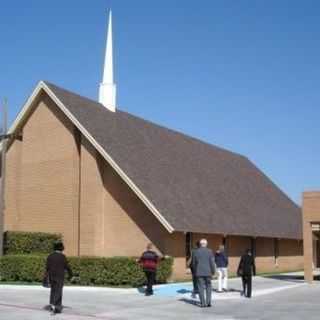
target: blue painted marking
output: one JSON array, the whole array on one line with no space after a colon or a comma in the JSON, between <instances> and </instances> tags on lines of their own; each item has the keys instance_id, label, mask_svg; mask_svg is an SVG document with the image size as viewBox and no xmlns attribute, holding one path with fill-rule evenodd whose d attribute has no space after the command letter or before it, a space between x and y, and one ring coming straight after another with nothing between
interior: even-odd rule
<instances>
[{"instance_id":1,"label":"blue painted marking","mask_svg":"<svg viewBox=\"0 0 320 320\"><path fill-rule=\"evenodd\" d=\"M154 294L158 296L174 296L186 294L191 294L193 289L193 288L192 284L186 284L181 283L177 284L169 284L162 286L158 287L154 287Z\"/></svg>"}]
</instances>

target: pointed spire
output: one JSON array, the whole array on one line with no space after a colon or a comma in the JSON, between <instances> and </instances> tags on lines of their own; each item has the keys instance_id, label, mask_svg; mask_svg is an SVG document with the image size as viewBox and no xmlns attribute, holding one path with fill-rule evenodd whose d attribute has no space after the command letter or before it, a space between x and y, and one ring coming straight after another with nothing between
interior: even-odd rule
<instances>
[{"instance_id":1,"label":"pointed spire","mask_svg":"<svg viewBox=\"0 0 320 320\"><path fill-rule=\"evenodd\" d=\"M112 26L112 13L110 9L109 16L108 31L106 48L104 65L103 78L102 82L99 89L99 102L101 103L111 111L116 112L116 85L114 84L113 73L113 59Z\"/></svg>"}]
</instances>

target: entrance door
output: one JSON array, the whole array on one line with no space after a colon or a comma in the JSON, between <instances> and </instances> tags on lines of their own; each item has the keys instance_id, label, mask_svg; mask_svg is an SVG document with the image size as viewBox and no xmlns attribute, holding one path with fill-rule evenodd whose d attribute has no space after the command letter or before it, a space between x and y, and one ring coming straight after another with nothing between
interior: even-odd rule
<instances>
[{"instance_id":1,"label":"entrance door","mask_svg":"<svg viewBox=\"0 0 320 320\"><path fill-rule=\"evenodd\" d=\"M320 268L320 231L316 232L315 231L314 236L315 241L314 244L315 245L314 252L314 262L315 268Z\"/></svg>"},{"instance_id":2,"label":"entrance door","mask_svg":"<svg viewBox=\"0 0 320 320\"><path fill-rule=\"evenodd\" d=\"M313 233L313 269L320 268L320 232L318 231L314 232Z\"/></svg>"},{"instance_id":3,"label":"entrance door","mask_svg":"<svg viewBox=\"0 0 320 320\"><path fill-rule=\"evenodd\" d=\"M316 267L319 268L320 268L320 240L318 237L317 244L317 252Z\"/></svg>"}]
</instances>

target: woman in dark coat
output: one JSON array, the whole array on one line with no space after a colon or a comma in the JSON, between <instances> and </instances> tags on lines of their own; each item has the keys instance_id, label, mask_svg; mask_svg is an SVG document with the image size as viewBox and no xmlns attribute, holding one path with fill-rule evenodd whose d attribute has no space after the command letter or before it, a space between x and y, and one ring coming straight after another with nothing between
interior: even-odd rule
<instances>
[{"instance_id":1,"label":"woman in dark coat","mask_svg":"<svg viewBox=\"0 0 320 320\"><path fill-rule=\"evenodd\" d=\"M256 270L255 265L254 258L250 249L247 249L246 252L241 258L238 269L237 274L242 277L243 291L243 295L248 298L251 298L252 292L252 275L256 275Z\"/></svg>"},{"instance_id":2,"label":"woman in dark coat","mask_svg":"<svg viewBox=\"0 0 320 320\"><path fill-rule=\"evenodd\" d=\"M62 309L62 296L64 283L65 271L67 271L70 279L72 278L72 272L70 268L66 258L64 254L63 255L64 246L62 242L56 242L54 245L54 252L50 254L47 258L46 265L46 270L45 277L48 281L50 286L50 308L53 313L61 313Z\"/></svg>"}]
</instances>

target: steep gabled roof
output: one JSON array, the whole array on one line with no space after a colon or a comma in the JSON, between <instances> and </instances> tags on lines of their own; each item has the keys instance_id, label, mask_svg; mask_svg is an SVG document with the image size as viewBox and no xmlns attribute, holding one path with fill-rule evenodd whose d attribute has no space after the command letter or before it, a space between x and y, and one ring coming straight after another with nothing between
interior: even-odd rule
<instances>
[{"instance_id":1,"label":"steep gabled roof","mask_svg":"<svg viewBox=\"0 0 320 320\"><path fill-rule=\"evenodd\" d=\"M169 232L176 231L212 233L302 239L301 209L292 201L267 177L245 157L160 126L122 111L111 112L99 103L72 93L47 82L41 82L41 88L47 92L74 123L89 139L98 150L137 194Z\"/></svg>"}]
</instances>

